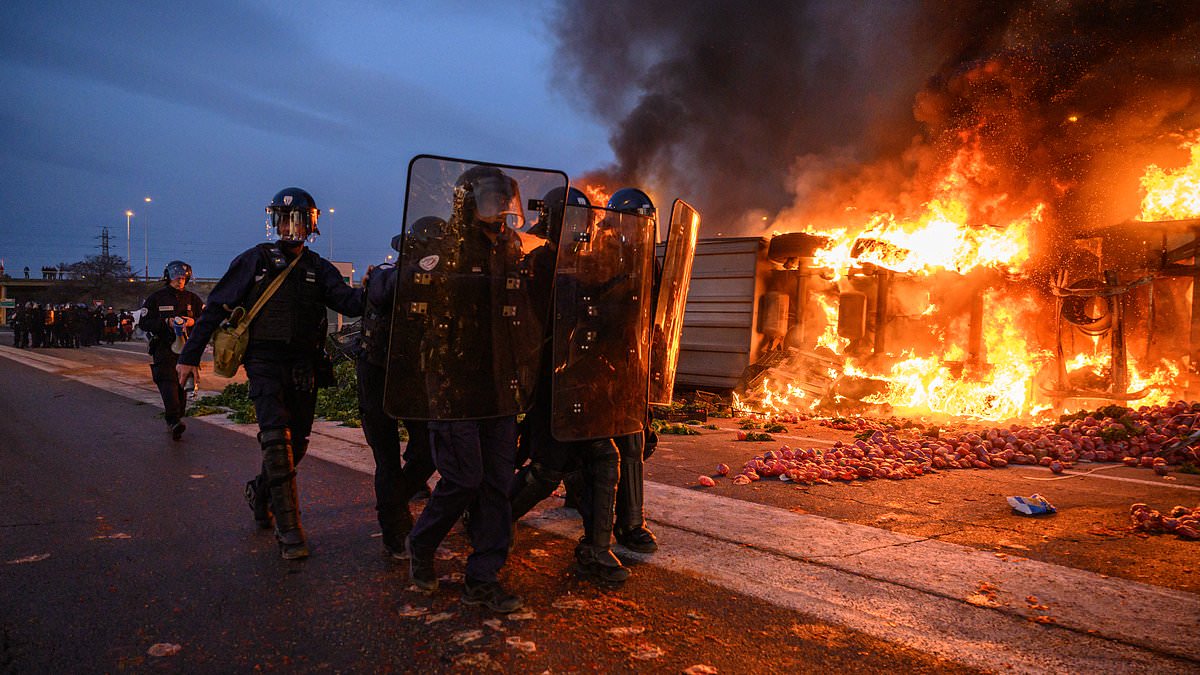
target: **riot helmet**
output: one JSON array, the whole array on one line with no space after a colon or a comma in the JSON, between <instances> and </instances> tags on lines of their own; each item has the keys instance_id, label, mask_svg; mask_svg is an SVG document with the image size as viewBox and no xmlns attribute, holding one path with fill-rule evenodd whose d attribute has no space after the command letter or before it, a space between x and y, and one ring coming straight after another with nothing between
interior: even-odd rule
<instances>
[{"instance_id":1,"label":"riot helmet","mask_svg":"<svg viewBox=\"0 0 1200 675\"><path fill-rule=\"evenodd\" d=\"M273 228L280 241L297 243L306 241L310 236L320 234L316 224L320 213L312 196L305 190L295 187L288 187L278 192L266 208L268 228Z\"/></svg>"},{"instance_id":2,"label":"riot helmet","mask_svg":"<svg viewBox=\"0 0 1200 675\"><path fill-rule=\"evenodd\" d=\"M498 231L503 224L517 230L524 224L524 214L517 182L494 166L475 166L461 174L455 183L454 196L455 213L463 218L464 222L478 221L487 225L490 230Z\"/></svg>"},{"instance_id":3,"label":"riot helmet","mask_svg":"<svg viewBox=\"0 0 1200 675\"><path fill-rule=\"evenodd\" d=\"M188 263L178 260L171 260L164 269L163 274L163 280L170 282L180 278L184 279L185 284L191 280L192 276L192 268Z\"/></svg>"},{"instance_id":4,"label":"riot helmet","mask_svg":"<svg viewBox=\"0 0 1200 675\"><path fill-rule=\"evenodd\" d=\"M591 207L590 200L583 192L573 187L566 188L559 186L548 191L538 206L539 219L529 230L529 234L550 239L557 244L562 227L565 209L566 205L585 207Z\"/></svg>"},{"instance_id":5,"label":"riot helmet","mask_svg":"<svg viewBox=\"0 0 1200 675\"><path fill-rule=\"evenodd\" d=\"M655 208L652 201L642 190L635 188L622 188L612 195L606 205L606 209L611 210L642 215L655 216Z\"/></svg>"},{"instance_id":6,"label":"riot helmet","mask_svg":"<svg viewBox=\"0 0 1200 675\"><path fill-rule=\"evenodd\" d=\"M398 252L402 251L403 238L408 237L408 245L410 249L416 245L427 245L442 238L446 231L446 220L436 216L425 216L416 220L408 229L407 234L399 234L394 236L391 241L391 247Z\"/></svg>"}]
</instances>

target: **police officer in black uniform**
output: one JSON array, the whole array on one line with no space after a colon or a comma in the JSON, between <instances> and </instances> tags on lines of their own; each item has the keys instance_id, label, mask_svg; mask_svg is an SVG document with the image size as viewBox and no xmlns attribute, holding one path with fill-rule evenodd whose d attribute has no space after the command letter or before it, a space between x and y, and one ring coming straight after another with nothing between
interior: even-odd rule
<instances>
[{"instance_id":1,"label":"police officer in black uniform","mask_svg":"<svg viewBox=\"0 0 1200 675\"><path fill-rule=\"evenodd\" d=\"M613 438L620 455L620 477L617 488L613 534L618 543L635 552L650 553L657 551L656 538L647 526L644 517L644 459L653 452L657 444L657 437L648 425L649 417L647 410L647 424L643 432ZM650 215L655 214L655 208L648 195L636 188L623 188L612 195L606 205L609 210ZM597 469L585 465L578 486L577 505L585 523L592 519L594 513L606 507L606 501L597 500L592 487L595 481L589 474ZM573 485L568 481L568 490Z\"/></svg>"},{"instance_id":2,"label":"police officer in black uniform","mask_svg":"<svg viewBox=\"0 0 1200 675\"><path fill-rule=\"evenodd\" d=\"M203 311L204 305L200 297L185 288L192 277L191 265L179 260L173 260L166 265L163 272L164 286L147 297L143 305L144 311L138 325L149 337L148 351L152 357L151 374L162 398L166 423L173 438L178 441L187 427L182 420L186 407L186 396L177 376L178 351L182 344L176 338L191 329Z\"/></svg>"},{"instance_id":3,"label":"police officer in black uniform","mask_svg":"<svg viewBox=\"0 0 1200 675\"><path fill-rule=\"evenodd\" d=\"M267 207L268 223L278 236L278 242L260 244L238 255L208 297L209 302L180 355L177 371L180 383L197 373L203 351L214 330L238 307L250 308L275 277L297 263L250 324L248 345L243 362L260 429L258 436L262 451L262 473L246 484L246 496L259 527L270 527L272 519L283 559L303 559L310 554L300 519L295 468L306 452L315 410L317 387L332 384L332 374L324 348L327 328L326 306L352 318L362 314L364 291L347 286L336 268L304 245L310 236L316 234L319 211L310 193L292 186L278 192Z\"/></svg>"},{"instance_id":4,"label":"police officer in black uniform","mask_svg":"<svg viewBox=\"0 0 1200 675\"><path fill-rule=\"evenodd\" d=\"M398 269L389 264L372 268L364 279L365 301L356 361L356 368L360 417L365 438L372 451L376 467L374 481L377 514L385 552L395 559L407 559L405 540L412 528L413 520L408 504L415 495L427 490L427 482L435 470L432 457L427 422L415 420L402 420L409 439L401 455L397 420L384 411L386 367L391 333L391 313ZM438 237L446 225L442 219L428 215L414 223L411 239ZM392 247L399 252L401 235L392 240Z\"/></svg>"},{"instance_id":5,"label":"police officer in black uniform","mask_svg":"<svg viewBox=\"0 0 1200 675\"><path fill-rule=\"evenodd\" d=\"M516 521L553 492L561 482L587 466L591 510L583 520L584 534L575 549L576 564L586 578L608 584L623 583L631 573L611 551L614 511L619 468L618 450L611 439L566 442L555 439L551 432L554 328L552 322L547 328L533 407L521 422L521 449L529 453L529 463L521 467L516 476L511 494L512 520ZM554 272L554 262L564 218L564 196L570 205L588 207L591 203L578 189L558 187L551 190L543 199L543 210L530 233L544 231L550 245L534 259L542 262L533 278L545 284L534 293L534 298L549 298Z\"/></svg>"},{"instance_id":6,"label":"police officer in black uniform","mask_svg":"<svg viewBox=\"0 0 1200 675\"><path fill-rule=\"evenodd\" d=\"M509 347L494 340L503 321L497 301L507 292L494 284L523 259L519 234L505 221L524 217L516 182L496 167L480 165L467 170L454 183L454 209L447 227L446 255L429 258L427 270L441 278L448 273L454 280L454 310L433 324L433 331L421 337L426 341L429 379L426 394L434 407L503 410L491 372L502 367L498 357ZM441 476L407 540L411 579L420 590L431 591L439 586L433 562L436 549L452 527L470 510L467 528L473 550L467 560L463 601L504 613L520 609L522 600L502 587L497 575L505 563L511 538L511 522L508 496L514 471L517 433L515 413L468 419L434 419L429 422L434 462ZM415 274L416 270L400 270L403 275Z\"/></svg>"},{"instance_id":7,"label":"police officer in black uniform","mask_svg":"<svg viewBox=\"0 0 1200 675\"><path fill-rule=\"evenodd\" d=\"M14 331L14 347L21 348L28 348L30 340L31 328L33 317L33 302L27 302L23 305L18 305L11 322L12 327Z\"/></svg>"}]
</instances>

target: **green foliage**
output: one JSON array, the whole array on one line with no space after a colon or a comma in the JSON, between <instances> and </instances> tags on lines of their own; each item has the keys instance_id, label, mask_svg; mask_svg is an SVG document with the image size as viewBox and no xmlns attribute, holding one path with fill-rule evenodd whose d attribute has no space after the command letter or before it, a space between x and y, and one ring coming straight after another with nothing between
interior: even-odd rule
<instances>
[{"instance_id":1,"label":"green foliage","mask_svg":"<svg viewBox=\"0 0 1200 675\"><path fill-rule=\"evenodd\" d=\"M747 418L739 421L738 424L739 428L744 430L757 429L761 427L760 423L752 418Z\"/></svg>"},{"instance_id":2,"label":"green foliage","mask_svg":"<svg viewBox=\"0 0 1200 675\"><path fill-rule=\"evenodd\" d=\"M710 430L717 430L719 429L718 425L714 424L707 424L703 427Z\"/></svg>"},{"instance_id":3,"label":"green foliage","mask_svg":"<svg viewBox=\"0 0 1200 675\"><path fill-rule=\"evenodd\" d=\"M747 433L745 440L755 442L773 441L774 439L769 433L755 432L752 431Z\"/></svg>"},{"instance_id":4,"label":"green foliage","mask_svg":"<svg viewBox=\"0 0 1200 675\"><path fill-rule=\"evenodd\" d=\"M1104 427L1100 429L1099 434L1100 437L1108 441L1123 440L1129 438L1130 434L1130 430L1127 426L1114 427Z\"/></svg>"},{"instance_id":5,"label":"green foliage","mask_svg":"<svg viewBox=\"0 0 1200 675\"><path fill-rule=\"evenodd\" d=\"M699 420L695 419L691 419L683 421L683 423L690 426L698 426L703 424L703 422Z\"/></svg>"},{"instance_id":6,"label":"green foliage","mask_svg":"<svg viewBox=\"0 0 1200 675\"><path fill-rule=\"evenodd\" d=\"M316 409L317 416L351 427L361 427L361 422L358 404L356 375L353 361L341 361L334 366L336 386L320 389L317 396ZM244 383L233 383L226 386L220 394L202 397L187 413L193 417L227 410L229 419L237 423L257 423L253 404L248 395L248 385Z\"/></svg>"},{"instance_id":7,"label":"green foliage","mask_svg":"<svg viewBox=\"0 0 1200 675\"><path fill-rule=\"evenodd\" d=\"M781 424L776 423L772 423L764 426L764 431L770 433L785 433L788 431L787 427Z\"/></svg>"},{"instance_id":8,"label":"green foliage","mask_svg":"<svg viewBox=\"0 0 1200 675\"><path fill-rule=\"evenodd\" d=\"M732 418L732 413L728 411L713 411L708 414L709 417L716 418Z\"/></svg>"},{"instance_id":9,"label":"green foliage","mask_svg":"<svg viewBox=\"0 0 1200 675\"><path fill-rule=\"evenodd\" d=\"M361 420L358 402L357 389L353 367L349 368L349 382L344 377L342 366L351 364L346 362L338 365L335 369L338 381L338 385L334 387L323 388L318 391L316 406L316 414L324 419L341 422L344 426L355 427L361 427Z\"/></svg>"},{"instance_id":10,"label":"green foliage","mask_svg":"<svg viewBox=\"0 0 1200 675\"><path fill-rule=\"evenodd\" d=\"M224 409L218 407L205 405L197 403L188 409L185 415L196 417L205 416L224 412Z\"/></svg>"},{"instance_id":11,"label":"green foliage","mask_svg":"<svg viewBox=\"0 0 1200 675\"><path fill-rule=\"evenodd\" d=\"M195 416L202 414L213 414L214 408L227 410L229 419L237 423L253 423L257 421L253 404L248 395L248 385L244 383L231 383L224 388L220 394L202 397L187 414ZM206 410L211 412L197 412L202 410Z\"/></svg>"},{"instance_id":12,"label":"green foliage","mask_svg":"<svg viewBox=\"0 0 1200 675\"><path fill-rule=\"evenodd\" d=\"M685 424L666 424L656 431L660 434L677 435L700 435L700 432L696 431Z\"/></svg>"},{"instance_id":13,"label":"green foliage","mask_svg":"<svg viewBox=\"0 0 1200 675\"><path fill-rule=\"evenodd\" d=\"M853 437L857 440L867 440L873 436L877 432L873 429L865 429L855 433Z\"/></svg>"}]
</instances>

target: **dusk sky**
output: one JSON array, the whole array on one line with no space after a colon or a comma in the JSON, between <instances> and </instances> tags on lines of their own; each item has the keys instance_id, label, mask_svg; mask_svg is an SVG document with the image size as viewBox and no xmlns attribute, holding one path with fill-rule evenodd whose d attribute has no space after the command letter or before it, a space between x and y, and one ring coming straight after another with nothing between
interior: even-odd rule
<instances>
[{"instance_id":1,"label":"dusk sky","mask_svg":"<svg viewBox=\"0 0 1200 675\"><path fill-rule=\"evenodd\" d=\"M663 212L677 196L700 209L703 236L758 236L810 226L845 227L852 214L918 214L960 151L970 148L986 160L971 181L972 227L992 226L1041 202L1048 207L1038 240L1050 243L1079 227L1119 223L1137 213L1139 177L1151 162L1174 168L1187 160L1180 141L1200 135L1200 2L1139 0L757 0L751 4L726 0L528 0L510 3L440 2L219 0L198 3L7 0L0 7L0 255L10 275L99 253L101 227L109 227L111 253L126 255L125 210L132 209L130 257L134 271L143 270L147 229L151 276L176 257L192 263L199 277L219 277L235 254L265 239L264 206L280 188L295 185L311 191L323 212L315 251L359 267L384 260L401 220L407 163L419 153L562 170L578 183L611 191L630 184L645 189Z\"/></svg>"},{"instance_id":2,"label":"dusk sky","mask_svg":"<svg viewBox=\"0 0 1200 675\"><path fill-rule=\"evenodd\" d=\"M142 271L147 227L150 274L157 277L169 259L190 261L198 277L219 277L235 254L265 238L264 207L276 191L292 184L311 191L323 213L314 250L331 259L364 265L384 260L400 222L407 162L416 154L428 153L581 172L613 161L606 131L563 86L555 87L550 2L488 3L448 0L397 3L369 0L263 2L215 0L198 3L80 2L76 0L8 0L0 8L0 213L0 254L9 275L20 276L25 265L38 277L41 266L74 262L99 253L101 227L109 227L112 254L126 255L126 209L131 210L131 266Z\"/></svg>"}]
</instances>

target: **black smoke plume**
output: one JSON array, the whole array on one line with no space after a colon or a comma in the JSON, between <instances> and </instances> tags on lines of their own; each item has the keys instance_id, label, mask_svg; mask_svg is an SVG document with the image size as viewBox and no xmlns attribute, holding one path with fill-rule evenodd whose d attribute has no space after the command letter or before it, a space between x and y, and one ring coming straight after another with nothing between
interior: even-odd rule
<instances>
[{"instance_id":1,"label":"black smoke plume","mask_svg":"<svg viewBox=\"0 0 1200 675\"><path fill-rule=\"evenodd\" d=\"M1041 200L1048 204L1046 241L1078 227L1116 223L1136 215L1138 179L1147 163L1182 163L1181 135L1200 128L1200 3L1191 1L1093 0L781 1L736 3L725 1L612 0L601 3L565 0L554 18L563 90L579 92L591 112L609 124L616 162L588 177L614 188L629 184L643 186L660 201L682 196L704 212L705 234L750 234L837 222L847 211L912 210L928 198L929 186L963 144L975 144L989 165L971 177L982 197L973 215L986 225Z\"/></svg>"}]
</instances>

